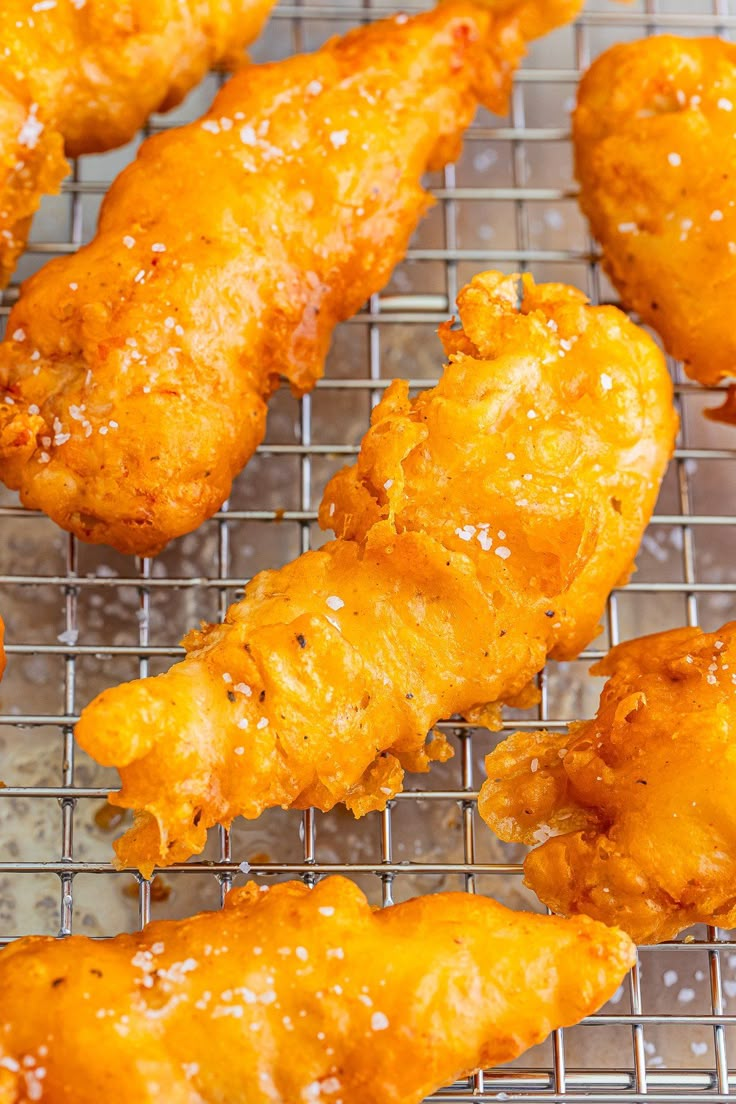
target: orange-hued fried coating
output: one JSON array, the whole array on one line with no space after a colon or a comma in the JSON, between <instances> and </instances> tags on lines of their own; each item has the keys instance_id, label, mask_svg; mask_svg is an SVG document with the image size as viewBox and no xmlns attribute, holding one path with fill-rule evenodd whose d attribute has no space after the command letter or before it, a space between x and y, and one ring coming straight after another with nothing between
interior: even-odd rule
<instances>
[{"instance_id":1,"label":"orange-hued fried coating","mask_svg":"<svg viewBox=\"0 0 736 1104\"><path fill-rule=\"evenodd\" d=\"M604 265L625 303L661 334L669 353L683 360L689 376L708 386L736 373L736 338L731 318L736 286L736 45L717 38L682 38L667 35L616 45L599 57L581 80L574 120L574 145L581 206L603 248ZM727 420L736 420L732 407L720 413Z\"/></svg>"},{"instance_id":2,"label":"orange-hued fried coating","mask_svg":"<svg viewBox=\"0 0 736 1104\"><path fill-rule=\"evenodd\" d=\"M664 360L652 341L614 308L589 308L582 293L559 284L535 287L532 280L489 273L476 278L458 297L464 330L442 329L450 362L439 385L410 401L406 383L394 382L375 411L356 466L337 475L326 489L319 521L339 538L279 569L258 574L221 625L206 626L185 639L188 657L165 674L105 691L82 713L76 740L100 762L118 767L124 786L112 803L141 811L134 828L116 844L119 862L149 872L203 850L207 827L242 815L252 819L271 806L330 808L342 801L357 815L382 807L401 787L404 770L428 770L430 760L447 758L451 749L439 735L427 746L426 734L437 721L458 712L494 725L499 701L530 702L528 684L549 654L570 658L592 637L612 585L628 574L672 447L676 423Z\"/></svg>"},{"instance_id":3,"label":"orange-hued fried coating","mask_svg":"<svg viewBox=\"0 0 736 1104\"><path fill-rule=\"evenodd\" d=\"M223 910L180 921L152 923L143 932L100 942L83 937L25 939L0 954L0 1104L97 1104L112 1096L118 1104L349 1104L417 1104L434 1090L476 1069L509 1061L559 1027L571 1025L598 1009L615 990L636 958L633 945L625 934L582 917L569 920L512 911L487 898L458 893L429 895L374 912L358 887L336 876L310 889L298 881L259 889L254 883L232 891Z\"/></svg>"},{"instance_id":4,"label":"orange-hued fried coating","mask_svg":"<svg viewBox=\"0 0 736 1104\"><path fill-rule=\"evenodd\" d=\"M385 284L431 200L421 186L422 174L455 158L478 101L502 110L513 68L523 52L526 38L546 28L551 16L543 0L516 0L502 4L449 0L430 13L379 22L333 40L316 53L244 70L223 89L206 118L144 142L137 160L117 179L104 202L96 238L76 255L53 262L28 282L9 320L9 340L0 350L0 476L31 507L37 507L84 540L110 544L127 553L154 554L173 538L194 529L220 507L238 473L263 437L268 399L283 375L298 393L310 389L320 375L333 329ZM550 9L558 18L575 13L580 0L562 0Z\"/></svg>"},{"instance_id":5,"label":"orange-hued fried coating","mask_svg":"<svg viewBox=\"0 0 736 1104\"><path fill-rule=\"evenodd\" d=\"M43 195L57 191L68 169L63 153L65 147L69 156L106 150L130 141L151 112L174 107L215 62L235 61L241 48L256 37L274 0L55 0L32 4L29 0L3 0L0 60L0 288L6 283L24 246L31 219Z\"/></svg>"},{"instance_id":6,"label":"orange-hued fried coating","mask_svg":"<svg viewBox=\"0 0 736 1104\"><path fill-rule=\"evenodd\" d=\"M712 634L685 627L621 644L591 670L608 678L595 719L572 725L568 733L518 733L505 741L486 759L488 777L480 796L480 813L501 839L541 844L525 859L526 882L547 906L563 914L584 913L610 924L620 925L639 943L663 942L694 923L735 927L736 833L736 621Z\"/></svg>"}]
</instances>

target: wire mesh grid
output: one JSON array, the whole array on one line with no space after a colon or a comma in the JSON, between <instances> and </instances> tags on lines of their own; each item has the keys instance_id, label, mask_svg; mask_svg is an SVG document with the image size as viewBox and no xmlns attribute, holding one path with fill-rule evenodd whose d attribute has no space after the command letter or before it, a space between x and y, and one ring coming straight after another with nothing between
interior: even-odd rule
<instances>
[{"instance_id":1,"label":"wire mesh grid","mask_svg":"<svg viewBox=\"0 0 736 1104\"><path fill-rule=\"evenodd\" d=\"M538 280L561 279L584 288L594 301L615 301L574 203L567 114L580 72L609 44L665 29L684 34L727 34L736 28L736 13L727 0L652 0L623 7L599 0L574 25L537 44L517 78L508 120L481 114L469 133L462 160L431 181L437 202L388 288L337 332L324 381L302 401L280 392L274 399L266 441L216 518L151 562L81 545L4 492L0 498L0 580L10 666L0 692L0 923L0 944L30 932L84 932L96 936L221 904L235 878L317 877L338 872L354 877L377 904L443 888L488 893L514 905L540 908L521 886L521 849L495 842L476 814L483 757L499 737L457 721L445 725L458 754L425 778L414 776L387 810L354 823L346 814L272 811L255 823L213 834L205 857L148 882L110 865L111 839L118 826L105 797L116 778L91 762L74 744L73 727L80 708L104 685L165 669L179 653L177 640L198 618L220 618L254 571L281 563L324 540L315 525L316 505L328 475L354 455L371 411L391 377L404 376L416 389L432 385L442 364L439 344L431 333L452 311L458 287L481 268L530 269ZM736 1006L736 943L718 929L696 928L679 942L642 950L629 980L600 1014L536 1047L511 1066L481 1073L438 1094L442 1100L597 1101L720 1101L736 1088ZM541 699L536 715L507 712L505 729L559 727L594 710L599 684L584 674L589 664L620 638L686 623L713 629L736 614L736 576L728 544L736 519L736 440L729 429L705 422L700 413L714 399L688 383L673 363L683 432L631 584L610 596L604 632L575 663L551 665L540 677ZM45 203L19 271L26 276L50 256L71 252L90 236L106 185L135 152L135 143L121 152L78 162L60 197ZM270 58L317 46L327 35L390 10L369 0L326 3L281 4L254 56ZM215 73L178 113L151 121L148 132L194 117L205 107L222 76ZM5 316L18 291L10 288L0 306ZM430 6L414 0L409 11Z\"/></svg>"}]
</instances>

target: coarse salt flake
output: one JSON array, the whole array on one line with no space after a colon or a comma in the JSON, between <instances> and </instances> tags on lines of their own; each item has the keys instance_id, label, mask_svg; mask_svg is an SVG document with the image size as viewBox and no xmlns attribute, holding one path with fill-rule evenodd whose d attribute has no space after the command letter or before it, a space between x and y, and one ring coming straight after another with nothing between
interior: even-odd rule
<instances>
[{"instance_id":1,"label":"coarse salt flake","mask_svg":"<svg viewBox=\"0 0 736 1104\"><path fill-rule=\"evenodd\" d=\"M326 600L326 605L334 611L338 611L344 607L345 603L342 599L337 596L329 596Z\"/></svg>"},{"instance_id":2,"label":"coarse salt flake","mask_svg":"<svg viewBox=\"0 0 736 1104\"><path fill-rule=\"evenodd\" d=\"M266 728L269 724L268 718L264 716L260 718L256 726L258 729L262 729Z\"/></svg>"},{"instance_id":3,"label":"coarse salt flake","mask_svg":"<svg viewBox=\"0 0 736 1104\"><path fill-rule=\"evenodd\" d=\"M36 116L37 105L34 104L31 108L31 112L24 122L18 135L18 139L19 143L29 149L35 149L39 138L44 129L44 125L40 122Z\"/></svg>"},{"instance_id":4,"label":"coarse salt flake","mask_svg":"<svg viewBox=\"0 0 736 1104\"><path fill-rule=\"evenodd\" d=\"M306 87L306 92L311 95L317 95L323 90L323 86L319 80L313 80L308 83Z\"/></svg>"},{"instance_id":5,"label":"coarse salt flake","mask_svg":"<svg viewBox=\"0 0 736 1104\"><path fill-rule=\"evenodd\" d=\"M389 1026L389 1021L386 1015L382 1012L374 1012L371 1017L371 1027L373 1031L378 1031L387 1029Z\"/></svg>"},{"instance_id":6,"label":"coarse salt flake","mask_svg":"<svg viewBox=\"0 0 736 1104\"><path fill-rule=\"evenodd\" d=\"M718 109L731 112L733 109L733 105L732 101L722 96L717 102Z\"/></svg>"},{"instance_id":7,"label":"coarse salt flake","mask_svg":"<svg viewBox=\"0 0 736 1104\"><path fill-rule=\"evenodd\" d=\"M335 910L333 906L322 906L317 910L321 915L329 917L335 914Z\"/></svg>"},{"instance_id":8,"label":"coarse salt flake","mask_svg":"<svg viewBox=\"0 0 736 1104\"><path fill-rule=\"evenodd\" d=\"M125 235L122 240L123 244L126 248L131 249L135 246L136 242L135 238L130 235Z\"/></svg>"},{"instance_id":9,"label":"coarse salt flake","mask_svg":"<svg viewBox=\"0 0 736 1104\"><path fill-rule=\"evenodd\" d=\"M681 165L681 157L679 153L674 152L670 152L667 156L668 163L674 167Z\"/></svg>"},{"instance_id":10,"label":"coarse salt flake","mask_svg":"<svg viewBox=\"0 0 736 1104\"><path fill-rule=\"evenodd\" d=\"M610 375L606 373L601 373L600 380L601 386L604 391L610 391L613 386L613 381Z\"/></svg>"},{"instance_id":11,"label":"coarse salt flake","mask_svg":"<svg viewBox=\"0 0 736 1104\"><path fill-rule=\"evenodd\" d=\"M335 131L330 134L330 141L334 148L337 149L346 145L348 138L348 130L342 130L340 131Z\"/></svg>"},{"instance_id":12,"label":"coarse salt flake","mask_svg":"<svg viewBox=\"0 0 736 1104\"><path fill-rule=\"evenodd\" d=\"M253 127L249 125L245 125L240 130L239 134L242 143L247 146L255 146L257 143L257 138L256 133Z\"/></svg>"},{"instance_id":13,"label":"coarse salt flake","mask_svg":"<svg viewBox=\"0 0 736 1104\"><path fill-rule=\"evenodd\" d=\"M158 253L162 253L166 251L166 247L163 243L157 242L152 244L151 248L152 252Z\"/></svg>"},{"instance_id":14,"label":"coarse salt flake","mask_svg":"<svg viewBox=\"0 0 736 1104\"><path fill-rule=\"evenodd\" d=\"M237 723L237 727L242 730L246 730L249 726L249 722L248 718L241 718Z\"/></svg>"},{"instance_id":15,"label":"coarse salt flake","mask_svg":"<svg viewBox=\"0 0 736 1104\"><path fill-rule=\"evenodd\" d=\"M455 535L464 541L468 542L472 540L476 533L476 527L469 524L455 529Z\"/></svg>"},{"instance_id":16,"label":"coarse salt flake","mask_svg":"<svg viewBox=\"0 0 736 1104\"><path fill-rule=\"evenodd\" d=\"M714 209L711 213L709 217L710 221L717 222L722 221L724 217L722 211L718 209Z\"/></svg>"},{"instance_id":17,"label":"coarse salt flake","mask_svg":"<svg viewBox=\"0 0 736 1104\"><path fill-rule=\"evenodd\" d=\"M505 560L509 558L512 552L507 547L501 546L495 549L495 554L502 559Z\"/></svg>"},{"instance_id":18,"label":"coarse salt flake","mask_svg":"<svg viewBox=\"0 0 736 1104\"><path fill-rule=\"evenodd\" d=\"M12 339L16 341L21 342L25 340L26 335L25 331L21 328L17 328L12 335Z\"/></svg>"}]
</instances>

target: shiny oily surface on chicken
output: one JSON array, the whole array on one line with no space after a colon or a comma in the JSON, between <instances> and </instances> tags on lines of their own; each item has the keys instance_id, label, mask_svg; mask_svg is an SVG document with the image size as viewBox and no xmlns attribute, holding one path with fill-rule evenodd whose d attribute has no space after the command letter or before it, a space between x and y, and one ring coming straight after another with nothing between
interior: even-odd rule
<instances>
[{"instance_id":1,"label":"shiny oily surface on chicken","mask_svg":"<svg viewBox=\"0 0 736 1104\"><path fill-rule=\"evenodd\" d=\"M736 44L717 38L691 38L663 35L614 46L597 59L582 79L572 126L581 207L603 249L603 265L625 303L660 334L669 352L682 361L689 376L707 386L736 375L736 339L731 319L736 280ZM733 399L710 415L725 420L735 421Z\"/></svg>"},{"instance_id":2,"label":"shiny oily surface on chicken","mask_svg":"<svg viewBox=\"0 0 736 1104\"><path fill-rule=\"evenodd\" d=\"M596 718L570 726L569 732L518 733L502 742L486 761L488 777L481 791L479 809L485 821L503 840L538 845L525 860L525 880L545 904L562 915L584 913L607 923L620 925L639 943L662 942L696 923L735 927L736 830L733 791L736 774L736 621L708 635L695 628L679 629L619 644L592 672L608 676Z\"/></svg>"},{"instance_id":3,"label":"shiny oily surface on chicken","mask_svg":"<svg viewBox=\"0 0 736 1104\"><path fill-rule=\"evenodd\" d=\"M447 0L430 13L381 21L330 41L315 54L295 56L267 66L247 67L227 83L204 118L148 140L105 198L95 239L73 256L54 261L24 285L0 351L0 477L28 507L39 508L80 538L128 553L155 555L173 538L192 531L219 508L264 435L268 399L283 376L299 394L311 389L321 374L334 327L385 285L431 201L420 183L425 172L455 160L479 102L503 112L512 75L529 39L576 13L580 0L518 0L510 4Z\"/></svg>"},{"instance_id":4,"label":"shiny oily surface on chicken","mask_svg":"<svg viewBox=\"0 0 736 1104\"><path fill-rule=\"evenodd\" d=\"M456 713L498 728L500 702L528 705L537 700L531 681L549 655L573 658L595 634L608 594L629 572L672 450L677 425L670 379L655 343L613 307L591 307L577 290L489 272L474 279L458 296L461 330L445 324L440 334L450 361L439 384L411 402L406 384L394 383L378 406L354 467L337 474L325 492L319 519L338 539L252 581L222 623L186 637L187 659L165 674L107 690L83 711L75 736L82 748L103 764L117 767L124 786L111 803L138 811L136 825L115 845L120 864L150 871L202 852L208 827L277 806L329 810L342 801L358 816L384 806L401 789L405 770L423 771L452 752L444 738L425 739L433 724Z\"/></svg>"},{"instance_id":5,"label":"shiny oily surface on chicken","mask_svg":"<svg viewBox=\"0 0 736 1104\"><path fill-rule=\"evenodd\" d=\"M550 1033L596 1011L615 990L636 957L628 936L583 917L570 920L513 912L487 898L456 893L427 896L374 912L357 886L337 876L308 889L301 881L262 888L253 883L231 892L222 911L159 924L101 943L82 938L24 940L0 956L0 1104L42 1100L49 1104L96 1104L109 1094L122 1104L270 1104L372 1104L377 1100L418 1104L429 1092L476 1068L508 1061Z\"/></svg>"}]
</instances>

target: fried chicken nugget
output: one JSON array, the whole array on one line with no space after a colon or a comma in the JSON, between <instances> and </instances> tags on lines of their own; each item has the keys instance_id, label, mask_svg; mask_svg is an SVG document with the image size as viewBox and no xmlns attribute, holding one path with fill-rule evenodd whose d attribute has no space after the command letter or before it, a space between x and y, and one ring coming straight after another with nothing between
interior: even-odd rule
<instances>
[{"instance_id":1,"label":"fried chicken nugget","mask_svg":"<svg viewBox=\"0 0 736 1104\"><path fill-rule=\"evenodd\" d=\"M689 627L645 637L616 646L591 672L608 676L596 719L571 725L569 733L518 733L502 743L486 760L488 779L481 790L480 814L501 839L542 844L525 859L526 882L547 906L562 914L583 913L623 928L639 943L659 943L695 923L736 927L736 815L733 797L736 759L736 621L709 635Z\"/></svg>"},{"instance_id":2,"label":"fried chicken nugget","mask_svg":"<svg viewBox=\"0 0 736 1104\"><path fill-rule=\"evenodd\" d=\"M194 529L219 508L264 434L267 400L284 375L298 394L309 390L320 375L335 323L348 317L385 284L431 200L420 184L424 172L453 160L479 101L503 110L514 66L523 53L526 38L575 13L581 0L515 0L500 4L449 0L430 13L379 22L332 41L316 53L245 70L228 83L204 120L150 139L113 186L103 206L96 239L75 256L55 261L27 283L9 321L10 339L0 351L0 474L27 506L40 508L83 540L111 545L126 553L155 554L171 539Z\"/></svg>"},{"instance_id":3,"label":"fried chicken nugget","mask_svg":"<svg viewBox=\"0 0 736 1104\"><path fill-rule=\"evenodd\" d=\"M604 266L625 303L659 332L669 352L684 361L687 374L705 386L736 374L736 340L731 317L736 288L736 140L733 111L736 106L736 45L716 38L682 38L666 35L613 46L595 61L581 81L573 125L577 177L580 183L580 205L602 247ZM714 416L736 421L733 401Z\"/></svg>"},{"instance_id":4,"label":"fried chicken nugget","mask_svg":"<svg viewBox=\"0 0 736 1104\"><path fill-rule=\"evenodd\" d=\"M142 812L130 832L115 843L119 861L150 874L155 864L168 865L203 850L208 826L242 815L254 819L270 806L331 808L342 801L357 815L382 807L401 787L404 770L428 770L430 761L452 754L443 737L426 745L426 734L437 721L458 712L497 725L499 701L530 702L528 684L548 656L573 657L593 635L610 588L629 572L673 444L676 422L664 359L652 341L614 308L590 308L582 293L562 285L535 286L532 280L490 273L477 277L458 297L464 332L443 327L442 339L452 360L439 385L410 402L406 382L393 383L375 411L356 466L339 473L327 488L319 519L340 538L280 569L258 574L222 625L206 626L183 641L189 655L165 674L107 690L82 712L76 739L99 762L118 767L124 787L110 801Z\"/></svg>"},{"instance_id":5,"label":"fried chicken nugget","mask_svg":"<svg viewBox=\"0 0 736 1104\"><path fill-rule=\"evenodd\" d=\"M373 912L360 889L346 879L333 876L310 890L300 881L259 888L254 882L229 894L223 911L149 925L143 932L98 942L85 937L24 939L0 954L0 1104L50 1103L97 1104L113 1093L117 1104L159 1104L164 1086L166 1104L256 1104L316 1102L418 1104L430 1092L477 1068L509 1061L559 1027L574 1024L606 1002L636 958L628 936L583 917L568 920L512 911L487 898L459 893L435 894Z\"/></svg>"},{"instance_id":6,"label":"fried chicken nugget","mask_svg":"<svg viewBox=\"0 0 736 1104\"><path fill-rule=\"evenodd\" d=\"M215 62L234 61L242 48L257 36L274 0L86 0L56 0L52 3L30 5L29 0L2 0L2 54L0 58L0 288L6 284L23 249L32 216L44 194L56 192L68 170L63 151L72 156L111 149L129 141L151 113L175 106Z\"/></svg>"}]
</instances>

